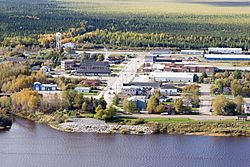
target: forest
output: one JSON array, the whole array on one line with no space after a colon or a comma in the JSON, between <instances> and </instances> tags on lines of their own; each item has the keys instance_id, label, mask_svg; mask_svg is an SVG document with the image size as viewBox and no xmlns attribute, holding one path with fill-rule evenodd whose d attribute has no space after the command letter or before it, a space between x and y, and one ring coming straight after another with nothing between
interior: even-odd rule
<instances>
[{"instance_id":1,"label":"forest","mask_svg":"<svg viewBox=\"0 0 250 167\"><path fill-rule=\"evenodd\" d=\"M199 3L195 4L192 0L184 3L178 3L174 1L165 1L159 0L152 2L148 0L136 1L130 0L126 1L108 0L101 1L93 0L42 0L38 1L34 0L14 0L10 1L4 0L0 0L1 7L0 12L0 41L2 41L2 45L6 46L6 37L25 38L37 38L42 34L53 34L58 31L67 33L70 28L77 28L85 26L84 31L79 31L72 36L74 42L85 43L106 44L112 47L166 47L189 48L205 48L209 46L238 47L245 49L249 49L250 34L249 36L250 22L250 8L248 4L243 4L243 6L221 6Z\"/></svg>"}]
</instances>

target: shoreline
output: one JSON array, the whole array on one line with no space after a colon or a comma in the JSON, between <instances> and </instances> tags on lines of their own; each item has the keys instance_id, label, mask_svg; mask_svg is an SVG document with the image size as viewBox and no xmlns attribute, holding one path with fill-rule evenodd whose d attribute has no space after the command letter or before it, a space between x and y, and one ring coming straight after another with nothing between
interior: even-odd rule
<instances>
[{"instance_id":1,"label":"shoreline","mask_svg":"<svg viewBox=\"0 0 250 167\"><path fill-rule=\"evenodd\" d=\"M106 123L102 125L92 124L87 124L82 122L78 122L78 121L74 119L69 122L66 122L55 126L53 125L49 125L55 129L61 131L73 133L94 133L117 134L122 134L141 135L160 134L179 135L183 135L206 136L213 136L238 137L236 136L250 137L250 124L244 124L244 122L237 127L233 128L228 126L231 122L219 122L215 123L210 126L210 122L203 123L199 122L191 123L147 123L139 125L123 125ZM85 119L94 120L96 119L84 118L77 118L80 119Z\"/></svg>"},{"instance_id":2,"label":"shoreline","mask_svg":"<svg viewBox=\"0 0 250 167\"><path fill-rule=\"evenodd\" d=\"M51 127L61 131L77 133L95 133L114 134L123 134L140 135L144 135L155 134L155 129L151 127L143 125L121 125L117 124L107 123L104 121L98 120L91 118L72 118L74 119L69 119L68 122L62 123L55 126L53 124Z\"/></svg>"},{"instance_id":3,"label":"shoreline","mask_svg":"<svg viewBox=\"0 0 250 167\"><path fill-rule=\"evenodd\" d=\"M103 121L91 118L70 118L66 121L62 123L58 123L52 122L53 116L50 120L45 118L52 116L47 115L31 116L26 116L20 113L14 115L22 118L37 122L37 123L44 124L48 125L49 127L62 132L75 133L87 133L120 134L143 135L157 134L180 135L208 136L216 136L235 137L239 136L244 137L250 137L250 123L246 122L230 122L218 121L213 122L205 121L185 122L163 123L155 122L151 122L135 125L121 125L117 123L107 123Z\"/></svg>"}]
</instances>

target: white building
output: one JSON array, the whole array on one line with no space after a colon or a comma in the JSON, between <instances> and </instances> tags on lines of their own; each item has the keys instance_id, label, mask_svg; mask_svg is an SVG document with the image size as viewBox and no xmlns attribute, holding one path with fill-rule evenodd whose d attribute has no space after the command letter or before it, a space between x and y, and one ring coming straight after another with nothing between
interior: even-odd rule
<instances>
[{"instance_id":1,"label":"white building","mask_svg":"<svg viewBox=\"0 0 250 167\"><path fill-rule=\"evenodd\" d=\"M136 95L138 90L138 87L132 86L122 86L122 90L125 94L132 95Z\"/></svg>"},{"instance_id":2,"label":"white building","mask_svg":"<svg viewBox=\"0 0 250 167\"><path fill-rule=\"evenodd\" d=\"M133 80L132 82L151 82L151 81L148 75L137 75Z\"/></svg>"},{"instance_id":3,"label":"white building","mask_svg":"<svg viewBox=\"0 0 250 167\"><path fill-rule=\"evenodd\" d=\"M246 114L250 114L250 103L245 103L244 108L244 110Z\"/></svg>"},{"instance_id":4,"label":"white building","mask_svg":"<svg viewBox=\"0 0 250 167\"><path fill-rule=\"evenodd\" d=\"M208 53L225 54L242 54L242 48L222 48L210 47L212 48L208 48Z\"/></svg>"},{"instance_id":5,"label":"white building","mask_svg":"<svg viewBox=\"0 0 250 167\"><path fill-rule=\"evenodd\" d=\"M165 85L161 86L161 88L159 90L162 95L171 96L172 95L173 96L177 95L178 90L176 89L178 88L172 85Z\"/></svg>"},{"instance_id":6,"label":"white building","mask_svg":"<svg viewBox=\"0 0 250 167\"><path fill-rule=\"evenodd\" d=\"M89 93L91 89L90 87L77 87L73 90L75 90L79 93Z\"/></svg>"},{"instance_id":7,"label":"white building","mask_svg":"<svg viewBox=\"0 0 250 167\"><path fill-rule=\"evenodd\" d=\"M152 57L157 56L167 56L173 53L172 52L171 50L152 50L151 52L150 50L149 56L154 56Z\"/></svg>"},{"instance_id":8,"label":"white building","mask_svg":"<svg viewBox=\"0 0 250 167\"><path fill-rule=\"evenodd\" d=\"M151 72L150 75L151 79L152 79L157 82L193 82L194 80L194 75L196 74L192 73L176 72Z\"/></svg>"},{"instance_id":9,"label":"white building","mask_svg":"<svg viewBox=\"0 0 250 167\"><path fill-rule=\"evenodd\" d=\"M250 55L240 54L205 54L204 57L205 59L210 60L220 60L227 61L225 60L232 61L242 61L247 60L249 61L250 59Z\"/></svg>"},{"instance_id":10,"label":"white building","mask_svg":"<svg viewBox=\"0 0 250 167\"><path fill-rule=\"evenodd\" d=\"M160 64L156 63L152 65L152 69L153 71L157 70L160 71L164 71L165 65L164 64Z\"/></svg>"},{"instance_id":11,"label":"white building","mask_svg":"<svg viewBox=\"0 0 250 167\"><path fill-rule=\"evenodd\" d=\"M190 55L203 55L204 53L204 51L202 50L181 50L181 54Z\"/></svg>"},{"instance_id":12,"label":"white building","mask_svg":"<svg viewBox=\"0 0 250 167\"><path fill-rule=\"evenodd\" d=\"M61 63L61 68L65 70L70 70L74 67L76 63L75 60L68 59L66 60L62 60Z\"/></svg>"},{"instance_id":13,"label":"white building","mask_svg":"<svg viewBox=\"0 0 250 167\"><path fill-rule=\"evenodd\" d=\"M68 43L66 43L62 45L63 48L67 48L74 49L76 48L76 45L74 43L70 42Z\"/></svg>"},{"instance_id":14,"label":"white building","mask_svg":"<svg viewBox=\"0 0 250 167\"><path fill-rule=\"evenodd\" d=\"M33 88L34 86L34 90L39 91L57 91L58 89L58 88L57 84L42 84L39 82L35 82Z\"/></svg>"},{"instance_id":15,"label":"white building","mask_svg":"<svg viewBox=\"0 0 250 167\"><path fill-rule=\"evenodd\" d=\"M154 91L154 89L159 87L160 86L159 83L149 82L132 82L128 83L124 83L122 87L123 94L124 93L130 95L141 95L152 94Z\"/></svg>"}]
</instances>

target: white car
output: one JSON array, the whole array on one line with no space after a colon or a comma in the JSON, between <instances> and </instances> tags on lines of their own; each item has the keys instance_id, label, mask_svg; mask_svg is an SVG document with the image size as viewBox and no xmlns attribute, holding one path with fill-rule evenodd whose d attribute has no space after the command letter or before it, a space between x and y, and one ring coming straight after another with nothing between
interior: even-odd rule
<instances>
[{"instance_id":1,"label":"white car","mask_svg":"<svg viewBox=\"0 0 250 167\"><path fill-rule=\"evenodd\" d=\"M169 115L169 113L168 112L165 112L161 113L161 115Z\"/></svg>"}]
</instances>

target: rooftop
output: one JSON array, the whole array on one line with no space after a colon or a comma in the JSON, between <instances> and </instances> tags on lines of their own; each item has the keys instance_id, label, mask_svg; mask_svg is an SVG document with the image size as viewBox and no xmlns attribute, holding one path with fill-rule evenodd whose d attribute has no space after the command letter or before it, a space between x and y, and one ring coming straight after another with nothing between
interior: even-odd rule
<instances>
[{"instance_id":1,"label":"rooftop","mask_svg":"<svg viewBox=\"0 0 250 167\"><path fill-rule=\"evenodd\" d=\"M124 83L123 86L141 86L144 87L142 86L153 87L158 87L161 85L159 83L155 82L131 82L129 83Z\"/></svg>"},{"instance_id":2,"label":"rooftop","mask_svg":"<svg viewBox=\"0 0 250 167\"><path fill-rule=\"evenodd\" d=\"M90 90L92 88L88 87L75 87L75 90Z\"/></svg>"},{"instance_id":3,"label":"rooftop","mask_svg":"<svg viewBox=\"0 0 250 167\"><path fill-rule=\"evenodd\" d=\"M216 59L250 59L250 55L240 54L205 54L204 56L205 58Z\"/></svg>"},{"instance_id":4,"label":"rooftop","mask_svg":"<svg viewBox=\"0 0 250 167\"><path fill-rule=\"evenodd\" d=\"M149 54L168 54L173 52L170 50L153 50L149 52L151 53Z\"/></svg>"},{"instance_id":5,"label":"rooftop","mask_svg":"<svg viewBox=\"0 0 250 167\"><path fill-rule=\"evenodd\" d=\"M153 68L160 69L164 69L165 67L165 65L163 64L155 64L157 63L153 64Z\"/></svg>"},{"instance_id":6,"label":"rooftop","mask_svg":"<svg viewBox=\"0 0 250 167\"><path fill-rule=\"evenodd\" d=\"M135 77L132 82L150 82L150 79L148 75L140 75L136 77Z\"/></svg>"},{"instance_id":7,"label":"rooftop","mask_svg":"<svg viewBox=\"0 0 250 167\"><path fill-rule=\"evenodd\" d=\"M42 84L43 87L57 87L57 84Z\"/></svg>"},{"instance_id":8,"label":"rooftop","mask_svg":"<svg viewBox=\"0 0 250 167\"><path fill-rule=\"evenodd\" d=\"M183 66L188 67L212 67L210 68L215 67L211 65L199 64L188 64Z\"/></svg>"},{"instance_id":9,"label":"rooftop","mask_svg":"<svg viewBox=\"0 0 250 167\"><path fill-rule=\"evenodd\" d=\"M80 73L111 73L111 70L109 69L78 69L76 70L75 71L75 72Z\"/></svg>"},{"instance_id":10,"label":"rooftop","mask_svg":"<svg viewBox=\"0 0 250 167\"><path fill-rule=\"evenodd\" d=\"M129 101L135 101L139 99L142 100L146 100L148 98L145 96L133 96L126 99Z\"/></svg>"},{"instance_id":11,"label":"rooftop","mask_svg":"<svg viewBox=\"0 0 250 167\"><path fill-rule=\"evenodd\" d=\"M169 77L174 78L188 78L193 79L194 75L194 73L177 72L176 72L152 72L151 71L150 76L155 77L167 77L171 78Z\"/></svg>"},{"instance_id":12,"label":"rooftop","mask_svg":"<svg viewBox=\"0 0 250 167\"><path fill-rule=\"evenodd\" d=\"M109 63L107 62L101 61L87 60L86 61L82 61L80 65L81 66L89 66L87 67L93 66L97 66L108 67L109 65Z\"/></svg>"},{"instance_id":13,"label":"rooftop","mask_svg":"<svg viewBox=\"0 0 250 167\"><path fill-rule=\"evenodd\" d=\"M181 50L181 52L186 52L199 53L204 53L204 51L202 50Z\"/></svg>"},{"instance_id":14,"label":"rooftop","mask_svg":"<svg viewBox=\"0 0 250 167\"><path fill-rule=\"evenodd\" d=\"M165 84L166 85L162 85L161 88L162 89L177 89L177 87L173 85Z\"/></svg>"},{"instance_id":15,"label":"rooftop","mask_svg":"<svg viewBox=\"0 0 250 167\"><path fill-rule=\"evenodd\" d=\"M215 47L211 47L207 49L210 50L235 50L242 51L242 48L223 48Z\"/></svg>"},{"instance_id":16,"label":"rooftop","mask_svg":"<svg viewBox=\"0 0 250 167\"><path fill-rule=\"evenodd\" d=\"M229 71L233 71L237 70L242 71L250 71L250 67L217 67L217 69L222 70Z\"/></svg>"},{"instance_id":17,"label":"rooftop","mask_svg":"<svg viewBox=\"0 0 250 167\"><path fill-rule=\"evenodd\" d=\"M71 62L69 63L74 62L76 61L72 59L66 59L61 61L62 62Z\"/></svg>"}]
</instances>

